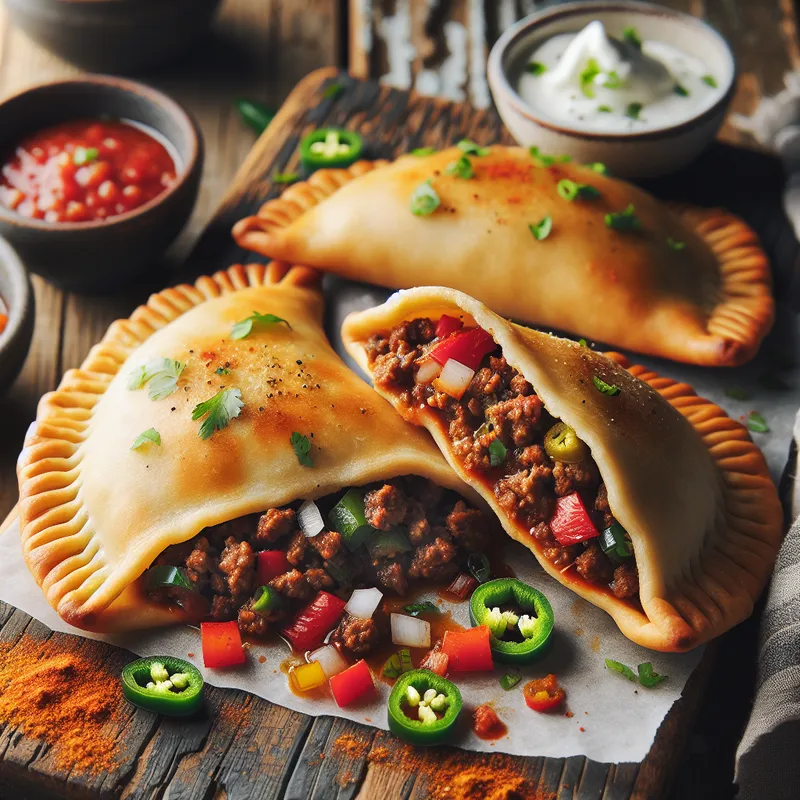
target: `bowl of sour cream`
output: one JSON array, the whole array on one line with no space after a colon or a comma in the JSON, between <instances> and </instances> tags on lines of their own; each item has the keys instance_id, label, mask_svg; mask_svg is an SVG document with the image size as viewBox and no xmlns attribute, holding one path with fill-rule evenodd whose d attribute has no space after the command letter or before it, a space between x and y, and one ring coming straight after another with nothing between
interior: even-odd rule
<instances>
[{"instance_id":1,"label":"bowl of sour cream","mask_svg":"<svg viewBox=\"0 0 800 800\"><path fill-rule=\"evenodd\" d=\"M723 122L735 88L736 69L733 54L722 36L700 19L661 6L633 0L610 2L576 2L560 5L525 18L506 30L490 52L487 77L499 112L508 129L521 145L538 147L541 153L570 156L585 162L602 162L616 175L626 177L652 177L671 172L690 162L712 141Z\"/></svg>"}]
</instances>

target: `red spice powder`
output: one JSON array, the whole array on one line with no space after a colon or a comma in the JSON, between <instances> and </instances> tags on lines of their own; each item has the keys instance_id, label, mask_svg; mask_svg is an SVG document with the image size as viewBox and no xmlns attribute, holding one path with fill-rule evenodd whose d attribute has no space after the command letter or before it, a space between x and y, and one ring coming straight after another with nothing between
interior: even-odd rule
<instances>
[{"instance_id":1,"label":"red spice powder","mask_svg":"<svg viewBox=\"0 0 800 800\"><path fill-rule=\"evenodd\" d=\"M351 759L359 759L364 757L370 749L370 740L358 737L351 734L342 734L334 742L332 749L334 753L343 755Z\"/></svg>"}]
</instances>

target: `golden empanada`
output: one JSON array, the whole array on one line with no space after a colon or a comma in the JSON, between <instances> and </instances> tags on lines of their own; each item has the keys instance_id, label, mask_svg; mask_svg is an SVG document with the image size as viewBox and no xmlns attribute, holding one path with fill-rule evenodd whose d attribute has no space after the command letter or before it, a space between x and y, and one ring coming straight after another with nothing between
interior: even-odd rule
<instances>
[{"instance_id":1,"label":"golden empanada","mask_svg":"<svg viewBox=\"0 0 800 800\"><path fill-rule=\"evenodd\" d=\"M154 601L144 593L140 576L170 546L186 542L204 529L301 499L318 498L341 489L406 475L420 476L483 503L450 469L426 433L402 421L387 403L344 365L329 345L322 330L323 303L315 271L276 264L240 266L158 293L125 320L115 322L79 369L67 372L57 390L43 397L19 462L20 516L25 561L50 602L66 622L100 632L146 627L188 619L181 607ZM186 563L205 579L222 584L219 595L253 589L253 554L242 550L242 563L220 564L203 577L203 565ZM239 389L242 409L230 394L225 418L192 414L197 405L221 392ZM141 367L167 358L184 365L147 378ZM280 316L285 322L263 317L239 329L235 339L233 326L255 314ZM201 426L217 419L221 427L208 438L201 438ZM318 568L314 581L325 587L327 578ZM240 582L243 567L250 569L248 586ZM294 449L292 434L304 437Z\"/></svg>"},{"instance_id":2,"label":"golden empanada","mask_svg":"<svg viewBox=\"0 0 800 800\"><path fill-rule=\"evenodd\" d=\"M342 329L346 347L405 418L429 429L455 471L483 495L499 516L508 534L531 549L549 575L612 615L624 634L639 644L663 651L683 651L718 635L748 616L773 567L782 532L781 508L763 456L740 425L712 403L696 396L690 387L628 364L621 355L606 357L580 344L512 324L491 312L481 302L449 288L425 287L396 293L382 306L348 316Z\"/></svg>"},{"instance_id":3,"label":"golden empanada","mask_svg":"<svg viewBox=\"0 0 800 800\"><path fill-rule=\"evenodd\" d=\"M361 162L345 170L322 170L265 204L256 215L237 223L233 232L240 246L267 256L326 269L351 278L398 289L437 283L464 291L508 317L564 331L631 350L704 365L737 365L753 357L773 320L769 265L751 228L725 211L666 206L639 188L595 171L592 167L534 157L522 149L494 145L479 156L453 148L428 156L405 155L391 164ZM412 198L421 191L418 203L426 215L412 214Z\"/></svg>"}]
</instances>

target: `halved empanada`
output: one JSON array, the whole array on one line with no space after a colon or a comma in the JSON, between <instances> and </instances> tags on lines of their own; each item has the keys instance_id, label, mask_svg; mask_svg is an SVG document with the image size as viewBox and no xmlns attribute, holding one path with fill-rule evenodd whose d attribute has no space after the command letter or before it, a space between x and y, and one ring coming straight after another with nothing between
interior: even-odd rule
<instances>
[{"instance_id":1,"label":"halved empanada","mask_svg":"<svg viewBox=\"0 0 800 800\"><path fill-rule=\"evenodd\" d=\"M508 534L531 549L548 574L612 615L624 634L643 646L666 651L687 650L721 633L748 616L773 567L782 532L781 508L764 460L744 428L715 405L696 396L689 386L661 377L641 367L629 367L622 356L607 357L573 342L509 323L472 298L454 290L432 287L398 292L382 306L348 316L343 327L345 346L403 416L430 431L455 471L481 493L498 514ZM467 338L459 328L457 319L473 330Z\"/></svg>"},{"instance_id":2,"label":"halved empanada","mask_svg":"<svg viewBox=\"0 0 800 800\"><path fill-rule=\"evenodd\" d=\"M18 465L23 556L50 603L67 622L84 628L109 631L153 626L187 619L181 609L145 597L139 577L169 546L188 541L203 529L296 501L407 474L421 476L481 502L452 472L426 433L402 421L387 403L344 365L326 341L322 327L323 303L315 271L275 264L240 266L155 294L127 320L115 322L79 369L67 372L57 390L43 397ZM200 437L201 419L192 420L194 407L226 388L241 390L242 412L206 439ZM165 357L185 364L173 393L151 400L151 390L170 390L170 374L156 376L139 389L142 365ZM240 564L232 563L226 572L216 570L223 592L253 589L239 581ZM256 321L246 338L233 338L233 325L256 313L276 315L287 322ZM307 465L301 443L297 454L289 438L295 433L309 438L313 466ZM147 438L139 449L131 449L138 436L151 428L159 433L160 445Z\"/></svg>"},{"instance_id":3,"label":"halved empanada","mask_svg":"<svg viewBox=\"0 0 800 800\"><path fill-rule=\"evenodd\" d=\"M391 164L361 162L345 170L321 170L305 182L296 184L233 228L239 245L270 257L327 269L351 278L395 288L440 284L467 292L508 317L569 332L628 349L704 365L737 365L753 357L773 321L769 265L752 229L725 211L665 206L637 187L580 165L560 162L545 166L521 148L493 146L483 155L466 155L456 147L425 157L406 155ZM426 216L411 213L412 195L428 182L441 203Z\"/></svg>"}]
</instances>

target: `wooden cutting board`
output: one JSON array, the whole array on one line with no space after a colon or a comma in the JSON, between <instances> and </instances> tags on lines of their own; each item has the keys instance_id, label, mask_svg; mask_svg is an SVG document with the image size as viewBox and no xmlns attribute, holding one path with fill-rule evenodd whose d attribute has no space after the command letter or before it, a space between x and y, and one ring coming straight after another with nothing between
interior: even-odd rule
<instances>
[{"instance_id":1,"label":"wooden cutting board","mask_svg":"<svg viewBox=\"0 0 800 800\"><path fill-rule=\"evenodd\" d=\"M498 754L470 754L449 747L416 752L384 732L338 718L306 716L241 692L207 687L207 714L190 722L166 720L130 707L112 724L118 745L117 766L92 777L59 768L49 749L11 729L0 732L0 797L52 797L54 792L78 797L271 798L329 800L445 797L435 777L485 764L496 770L513 770L527 780L524 797L593 800L665 797L711 672L716 648L711 648L661 727L651 751L643 763L601 764L579 756L564 759L515 757ZM390 157L418 146L442 147L467 136L481 143L511 142L496 114L355 80L329 69L312 73L298 85L242 166L219 209L176 282L254 258L234 245L229 233L234 223L283 190L270 181L271 174L300 171L296 147L304 133L322 126L340 126L360 131L367 143L367 157ZM763 155L717 145L694 167L650 186L660 195L711 205L718 203L745 217L760 233L775 265L778 296L788 296L798 247L777 205L780 169ZM131 654L105 644L55 633L16 609L0 603L0 642L16 643L24 634L64 649L79 651L120 670ZM337 97L324 98L323 90L335 83L343 86ZM747 187L772 185L773 189L753 195Z\"/></svg>"}]
</instances>

